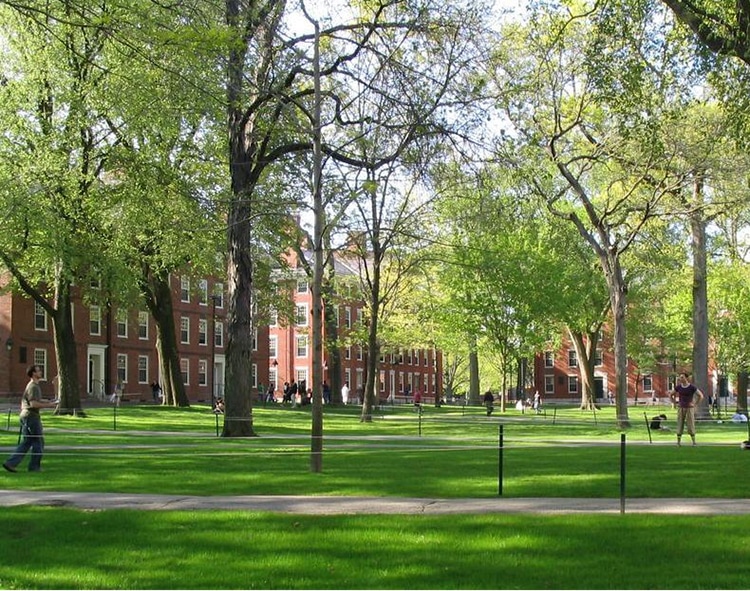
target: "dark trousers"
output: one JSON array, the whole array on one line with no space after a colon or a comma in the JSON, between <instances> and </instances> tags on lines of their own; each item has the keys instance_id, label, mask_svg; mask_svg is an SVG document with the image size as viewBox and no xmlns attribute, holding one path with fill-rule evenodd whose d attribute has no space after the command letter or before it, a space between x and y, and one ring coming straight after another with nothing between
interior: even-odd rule
<instances>
[{"instance_id":1,"label":"dark trousers","mask_svg":"<svg viewBox=\"0 0 750 591\"><path fill-rule=\"evenodd\" d=\"M21 433L22 439L12 456L7 460L6 464L14 468L19 465L29 450L31 450L31 456L29 466L29 471L36 471L40 470L44 445L43 430L41 418L38 414L30 414L20 419L21 425Z\"/></svg>"}]
</instances>

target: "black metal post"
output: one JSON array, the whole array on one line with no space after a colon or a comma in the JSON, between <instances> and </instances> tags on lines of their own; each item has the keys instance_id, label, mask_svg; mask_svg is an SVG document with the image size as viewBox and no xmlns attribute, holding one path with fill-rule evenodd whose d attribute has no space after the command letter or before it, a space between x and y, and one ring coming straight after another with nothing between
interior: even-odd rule
<instances>
[{"instance_id":1,"label":"black metal post","mask_svg":"<svg viewBox=\"0 0 750 591\"><path fill-rule=\"evenodd\" d=\"M419 417L418 425L418 429L419 437L423 436L422 435L422 408L421 401L418 407L418 419Z\"/></svg>"},{"instance_id":2,"label":"black metal post","mask_svg":"<svg viewBox=\"0 0 750 591\"><path fill-rule=\"evenodd\" d=\"M498 425L498 495L501 496L503 495L503 460L504 438L504 426L502 423Z\"/></svg>"},{"instance_id":3,"label":"black metal post","mask_svg":"<svg viewBox=\"0 0 750 591\"><path fill-rule=\"evenodd\" d=\"M113 404L113 430L116 431L117 429L117 404Z\"/></svg>"},{"instance_id":4,"label":"black metal post","mask_svg":"<svg viewBox=\"0 0 750 591\"><path fill-rule=\"evenodd\" d=\"M625 494L626 486L625 488L626 478L626 436L623 432L621 435L621 442L620 449L621 447L620 462L620 513L625 514Z\"/></svg>"},{"instance_id":5,"label":"black metal post","mask_svg":"<svg viewBox=\"0 0 750 591\"><path fill-rule=\"evenodd\" d=\"M644 412L644 419L646 423L647 430L649 439L649 443L652 443L652 439L650 425L646 412Z\"/></svg>"}]
</instances>

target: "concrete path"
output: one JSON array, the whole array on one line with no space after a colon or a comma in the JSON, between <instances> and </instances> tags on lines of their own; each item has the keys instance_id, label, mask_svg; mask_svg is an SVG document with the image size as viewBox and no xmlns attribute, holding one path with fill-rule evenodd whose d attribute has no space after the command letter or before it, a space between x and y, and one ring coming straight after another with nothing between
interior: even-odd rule
<instances>
[{"instance_id":1,"label":"concrete path","mask_svg":"<svg viewBox=\"0 0 750 591\"><path fill-rule=\"evenodd\" d=\"M88 493L0 490L0 508L27 505L73 507L83 509L189 510L231 510L264 511L299 514L335 515L340 514L430 514L530 513L549 514L604 513L620 513L622 508L620 499L536 498L441 499L419 498L295 496L194 496L108 493ZM721 515L750 514L750 499L627 499L624 505L624 513L642 513L696 515Z\"/></svg>"}]
</instances>

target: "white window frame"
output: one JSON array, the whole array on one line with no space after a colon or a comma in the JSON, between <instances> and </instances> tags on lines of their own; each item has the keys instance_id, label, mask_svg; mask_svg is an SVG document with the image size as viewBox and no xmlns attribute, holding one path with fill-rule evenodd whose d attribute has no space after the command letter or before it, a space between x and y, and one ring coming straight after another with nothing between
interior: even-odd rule
<instances>
[{"instance_id":1,"label":"white window frame","mask_svg":"<svg viewBox=\"0 0 750 591\"><path fill-rule=\"evenodd\" d=\"M208 319L198 319L198 345L203 346L207 346L208 338Z\"/></svg>"},{"instance_id":2,"label":"white window frame","mask_svg":"<svg viewBox=\"0 0 750 591\"><path fill-rule=\"evenodd\" d=\"M47 314L43 307L37 302L34 302L34 329L38 331L48 331Z\"/></svg>"},{"instance_id":3,"label":"white window frame","mask_svg":"<svg viewBox=\"0 0 750 591\"><path fill-rule=\"evenodd\" d=\"M138 384L145 384L149 383L149 357L146 355L138 355Z\"/></svg>"},{"instance_id":4,"label":"white window frame","mask_svg":"<svg viewBox=\"0 0 750 591\"><path fill-rule=\"evenodd\" d=\"M125 353L118 353L116 359L116 366L117 382L123 385L127 384L128 370L128 355Z\"/></svg>"},{"instance_id":5,"label":"white window frame","mask_svg":"<svg viewBox=\"0 0 750 591\"><path fill-rule=\"evenodd\" d=\"M40 348L35 348L33 354L33 364L42 367L42 380L46 381L47 377L47 350Z\"/></svg>"},{"instance_id":6,"label":"white window frame","mask_svg":"<svg viewBox=\"0 0 750 591\"><path fill-rule=\"evenodd\" d=\"M182 375L183 381L186 386L190 385L189 379L190 375L190 366L189 359L181 358L180 361L180 370Z\"/></svg>"},{"instance_id":7,"label":"white window frame","mask_svg":"<svg viewBox=\"0 0 750 591\"><path fill-rule=\"evenodd\" d=\"M308 326L308 317L309 309L307 304L297 304L295 314L295 325L299 327L304 327Z\"/></svg>"},{"instance_id":8,"label":"white window frame","mask_svg":"<svg viewBox=\"0 0 750 591\"><path fill-rule=\"evenodd\" d=\"M190 344L190 318L185 316L180 316L180 344Z\"/></svg>"},{"instance_id":9,"label":"white window frame","mask_svg":"<svg viewBox=\"0 0 750 591\"><path fill-rule=\"evenodd\" d=\"M307 335L296 335L295 340L295 349L297 358L307 358L308 356L309 341Z\"/></svg>"},{"instance_id":10,"label":"white window frame","mask_svg":"<svg viewBox=\"0 0 750 591\"><path fill-rule=\"evenodd\" d=\"M128 338L128 313L127 309L118 309L116 316L116 336L119 338Z\"/></svg>"},{"instance_id":11,"label":"white window frame","mask_svg":"<svg viewBox=\"0 0 750 591\"><path fill-rule=\"evenodd\" d=\"M180 276L180 292L181 302L188 303L190 302L190 278L187 276Z\"/></svg>"},{"instance_id":12,"label":"white window frame","mask_svg":"<svg viewBox=\"0 0 750 591\"><path fill-rule=\"evenodd\" d=\"M148 312L142 311L138 311L138 332L140 340L148 340L149 336L149 316Z\"/></svg>"},{"instance_id":13,"label":"white window frame","mask_svg":"<svg viewBox=\"0 0 750 591\"><path fill-rule=\"evenodd\" d=\"M96 305L91 305L89 308L89 335L100 336L101 334L101 325L102 321L101 316L101 310L100 306Z\"/></svg>"},{"instance_id":14,"label":"white window frame","mask_svg":"<svg viewBox=\"0 0 750 591\"><path fill-rule=\"evenodd\" d=\"M204 359L198 359L198 386L207 386L208 382L208 361Z\"/></svg>"},{"instance_id":15,"label":"white window frame","mask_svg":"<svg viewBox=\"0 0 750 591\"><path fill-rule=\"evenodd\" d=\"M201 279L199 282L199 305L203 306L207 306L208 302L208 281L205 279Z\"/></svg>"}]
</instances>

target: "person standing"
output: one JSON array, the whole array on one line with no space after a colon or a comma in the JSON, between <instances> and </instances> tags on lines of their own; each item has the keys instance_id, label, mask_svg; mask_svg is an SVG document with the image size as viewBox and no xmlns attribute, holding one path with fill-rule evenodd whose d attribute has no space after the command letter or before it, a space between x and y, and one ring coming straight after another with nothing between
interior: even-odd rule
<instances>
[{"instance_id":1,"label":"person standing","mask_svg":"<svg viewBox=\"0 0 750 591\"><path fill-rule=\"evenodd\" d=\"M22 439L12 456L3 464L3 468L10 472L16 472L18 466L30 449L32 451L28 471L41 471L41 464L44 445L43 428L39 409L46 408L55 408L58 404L59 400L49 401L43 399L39 382L42 377L42 367L37 365L31 365L27 371L27 375L30 379L26 387L21 400L20 418Z\"/></svg>"},{"instance_id":2,"label":"person standing","mask_svg":"<svg viewBox=\"0 0 750 591\"><path fill-rule=\"evenodd\" d=\"M324 380L322 386L322 392L323 400L324 404L330 404L331 402L331 390L326 380Z\"/></svg>"},{"instance_id":3,"label":"person standing","mask_svg":"<svg viewBox=\"0 0 750 591\"><path fill-rule=\"evenodd\" d=\"M483 399L486 410L487 417L491 416L494 409L494 397L491 391L487 390L484 395Z\"/></svg>"},{"instance_id":4,"label":"person standing","mask_svg":"<svg viewBox=\"0 0 750 591\"><path fill-rule=\"evenodd\" d=\"M684 430L686 429L692 440L692 445L696 446L695 427L695 405L701 401L704 397L703 393L694 385L690 382L688 373L681 373L679 377L673 393L673 398L677 403L677 445L681 446L681 438Z\"/></svg>"},{"instance_id":5,"label":"person standing","mask_svg":"<svg viewBox=\"0 0 750 591\"><path fill-rule=\"evenodd\" d=\"M349 387L348 382L344 382L344 384L341 389L341 395L343 404L346 405L348 404L349 394L350 390Z\"/></svg>"},{"instance_id":6,"label":"person standing","mask_svg":"<svg viewBox=\"0 0 750 591\"><path fill-rule=\"evenodd\" d=\"M153 402L157 403L161 401L161 388L157 380L153 380L150 385L152 390L152 394Z\"/></svg>"}]
</instances>

